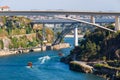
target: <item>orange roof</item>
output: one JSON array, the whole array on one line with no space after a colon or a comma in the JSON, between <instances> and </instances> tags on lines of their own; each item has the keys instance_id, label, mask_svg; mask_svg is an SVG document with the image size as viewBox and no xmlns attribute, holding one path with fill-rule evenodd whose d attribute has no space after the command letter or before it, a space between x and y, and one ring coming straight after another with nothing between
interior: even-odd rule
<instances>
[{"instance_id":1,"label":"orange roof","mask_svg":"<svg viewBox=\"0 0 120 80\"><path fill-rule=\"evenodd\" d=\"M7 9L11 7L8 6L0 6L0 8Z\"/></svg>"}]
</instances>

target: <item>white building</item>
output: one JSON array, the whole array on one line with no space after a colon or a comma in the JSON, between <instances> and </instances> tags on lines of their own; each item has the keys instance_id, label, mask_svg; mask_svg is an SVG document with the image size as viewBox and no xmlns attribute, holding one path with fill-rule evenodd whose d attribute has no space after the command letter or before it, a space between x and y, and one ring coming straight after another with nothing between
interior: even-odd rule
<instances>
[{"instance_id":1,"label":"white building","mask_svg":"<svg viewBox=\"0 0 120 80\"><path fill-rule=\"evenodd\" d=\"M9 11L10 9L10 7L6 6L0 6L0 11Z\"/></svg>"}]
</instances>

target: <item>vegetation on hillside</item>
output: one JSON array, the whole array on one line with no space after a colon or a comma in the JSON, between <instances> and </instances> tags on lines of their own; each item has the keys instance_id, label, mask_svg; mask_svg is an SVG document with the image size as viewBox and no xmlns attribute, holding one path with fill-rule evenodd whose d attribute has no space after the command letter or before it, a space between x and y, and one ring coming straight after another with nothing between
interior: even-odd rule
<instances>
[{"instance_id":1,"label":"vegetation on hillside","mask_svg":"<svg viewBox=\"0 0 120 80\"><path fill-rule=\"evenodd\" d=\"M10 38L11 40L11 44L9 46L10 50L12 48L17 48L15 49L20 48L29 48L34 47L38 45L38 41L37 43L36 39L33 39L33 41L28 40L26 36L21 36L23 37L15 38L17 37Z\"/></svg>"},{"instance_id":2,"label":"vegetation on hillside","mask_svg":"<svg viewBox=\"0 0 120 80\"><path fill-rule=\"evenodd\" d=\"M43 34L43 26L41 25L35 25L35 28L32 24L31 26L31 20L25 17L17 16L1 16L0 19L0 41L1 39L0 44L0 49L3 49L4 47L4 43L2 42L4 38L10 39L10 44L8 44L10 49L26 48L28 48L40 46L40 44L43 44L43 36L44 36L47 42L52 42L54 38L54 33L51 29L47 28L45 28L46 35Z\"/></svg>"},{"instance_id":3,"label":"vegetation on hillside","mask_svg":"<svg viewBox=\"0 0 120 80\"><path fill-rule=\"evenodd\" d=\"M71 50L70 54L68 56L64 57L61 58L61 62L68 63L70 65L71 61L85 61L87 64L88 65L92 66L94 68L93 70L93 74L101 76L107 79L108 80L120 80L120 34L119 30L117 33L110 32L99 28L94 29L96 30L89 32L91 31L87 31L84 37L80 42L79 40L79 46L74 48L75 49ZM81 69L78 67L76 67L73 65L75 68L75 70L79 71ZM112 29L114 29L114 26L110 25L108 27Z\"/></svg>"},{"instance_id":4,"label":"vegetation on hillside","mask_svg":"<svg viewBox=\"0 0 120 80\"><path fill-rule=\"evenodd\" d=\"M18 17L14 16L10 17L5 16L1 16L0 19L1 25L0 26L0 30L1 34L0 32L0 37L7 36L17 35L24 34L28 34L32 32L32 27L30 23L32 21L30 19L23 17Z\"/></svg>"},{"instance_id":5,"label":"vegetation on hillside","mask_svg":"<svg viewBox=\"0 0 120 80\"><path fill-rule=\"evenodd\" d=\"M83 60L87 61L96 60L113 60L115 59L120 60L120 44L119 46L120 42L120 34L119 32L115 33L110 32L102 29L96 28L94 31L90 32L89 31L87 32L86 33L83 40L81 40L79 46L72 50L71 49L70 55L66 56L68 57L63 58L68 62L72 60ZM114 26L110 25L108 27L112 29L114 29Z\"/></svg>"}]
</instances>

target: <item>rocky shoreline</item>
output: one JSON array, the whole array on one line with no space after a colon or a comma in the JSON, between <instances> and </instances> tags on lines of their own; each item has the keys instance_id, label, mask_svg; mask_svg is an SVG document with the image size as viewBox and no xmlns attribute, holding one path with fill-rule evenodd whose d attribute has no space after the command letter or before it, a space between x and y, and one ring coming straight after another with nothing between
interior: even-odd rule
<instances>
[{"instance_id":1,"label":"rocky shoreline","mask_svg":"<svg viewBox=\"0 0 120 80\"><path fill-rule=\"evenodd\" d=\"M93 73L93 67L89 65L88 66L85 62L77 61L71 61L69 65L70 70L81 72L89 73Z\"/></svg>"},{"instance_id":2,"label":"rocky shoreline","mask_svg":"<svg viewBox=\"0 0 120 80\"><path fill-rule=\"evenodd\" d=\"M70 46L70 44L68 43L62 43L52 46L51 45L47 46L48 45L45 46L33 48L26 49L22 49L10 50L6 49L8 50L0 50L0 56L4 56L16 54L19 54L32 52L36 52L50 50L57 50L65 48L69 48Z\"/></svg>"},{"instance_id":3,"label":"rocky shoreline","mask_svg":"<svg viewBox=\"0 0 120 80\"><path fill-rule=\"evenodd\" d=\"M91 73L98 76L102 77L108 80L120 80L120 68L112 67L114 66L109 66L108 64L112 64L113 65L114 63L115 62L109 63L111 62L101 61L96 61L94 62L95 61L91 62L93 61L89 62L84 61L86 62L82 61L66 61L66 59L65 58L61 58L61 62L67 63L69 65L69 69L74 71L86 73Z\"/></svg>"}]
</instances>

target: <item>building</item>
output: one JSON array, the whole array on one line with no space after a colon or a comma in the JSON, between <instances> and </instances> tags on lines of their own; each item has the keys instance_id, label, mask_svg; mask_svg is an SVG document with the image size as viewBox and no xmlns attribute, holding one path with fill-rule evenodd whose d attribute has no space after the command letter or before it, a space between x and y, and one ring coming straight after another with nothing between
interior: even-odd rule
<instances>
[{"instance_id":1,"label":"building","mask_svg":"<svg viewBox=\"0 0 120 80\"><path fill-rule=\"evenodd\" d=\"M9 11L10 9L10 7L8 6L0 6L0 11Z\"/></svg>"}]
</instances>

